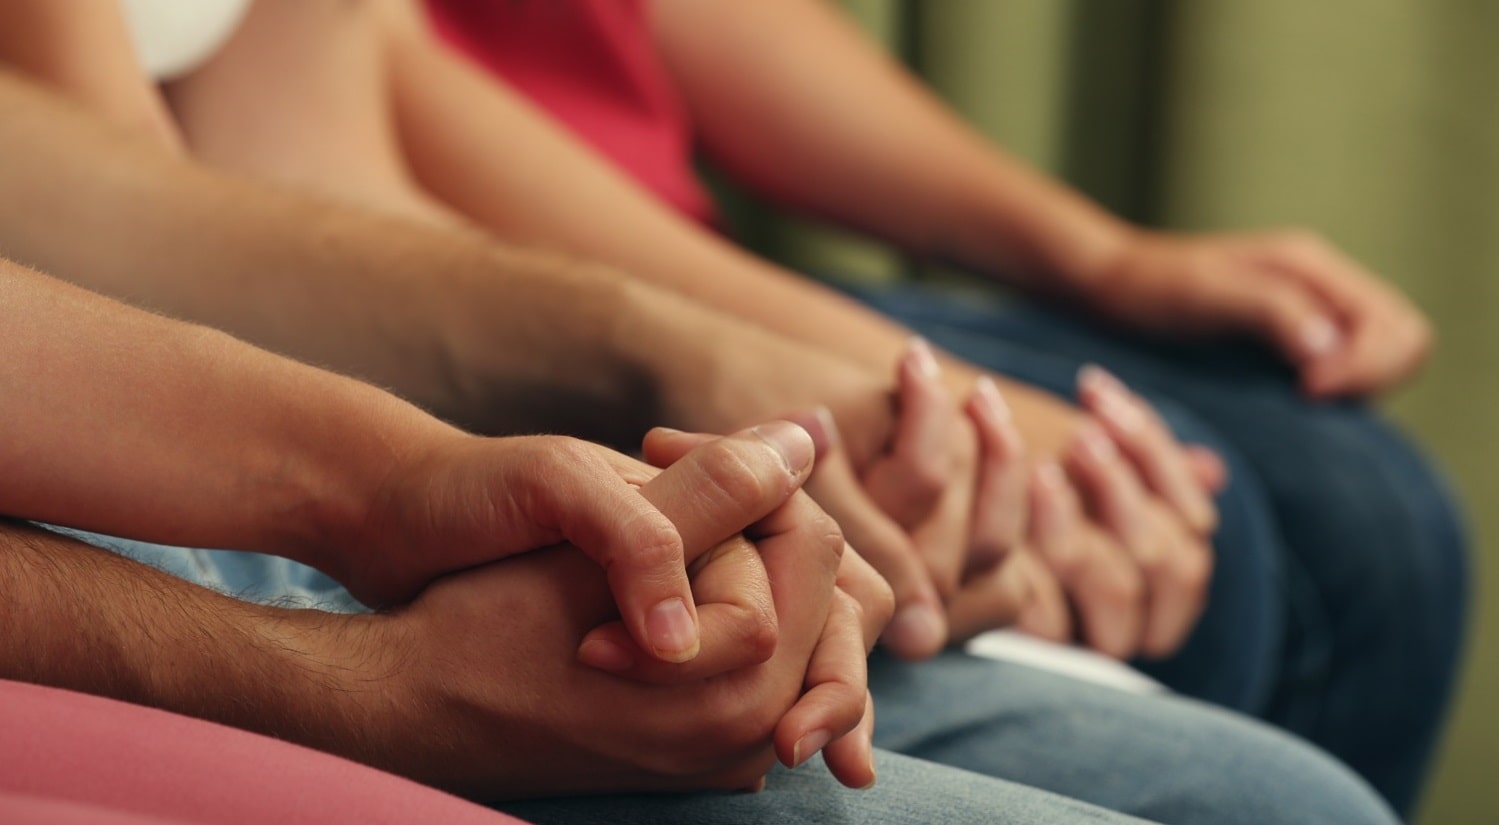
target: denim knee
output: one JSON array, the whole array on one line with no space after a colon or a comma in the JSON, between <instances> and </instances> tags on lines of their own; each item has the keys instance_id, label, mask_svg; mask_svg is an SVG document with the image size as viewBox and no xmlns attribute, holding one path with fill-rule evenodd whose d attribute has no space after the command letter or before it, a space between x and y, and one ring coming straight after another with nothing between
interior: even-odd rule
<instances>
[{"instance_id":1,"label":"denim knee","mask_svg":"<svg viewBox=\"0 0 1499 825\"><path fill-rule=\"evenodd\" d=\"M980 660L957 653L945 653L932 662L912 664L877 655L871 662L871 683L876 701L876 744L898 752L1043 789L1150 820L1169 823L1391 823L1397 819L1370 786L1338 762L1299 739L1246 717L1186 698L1126 693L1011 663Z\"/></svg>"}]
</instances>

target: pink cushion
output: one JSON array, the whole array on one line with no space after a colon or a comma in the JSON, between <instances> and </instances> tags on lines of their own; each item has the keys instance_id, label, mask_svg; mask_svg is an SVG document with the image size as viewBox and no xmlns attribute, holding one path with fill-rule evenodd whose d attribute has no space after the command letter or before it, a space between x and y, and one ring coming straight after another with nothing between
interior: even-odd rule
<instances>
[{"instance_id":1,"label":"pink cushion","mask_svg":"<svg viewBox=\"0 0 1499 825\"><path fill-rule=\"evenodd\" d=\"M444 822L459 825L514 825L520 821L374 768L278 740L180 715L74 692L0 680L0 822L167 822L212 825ZM103 810L116 818L100 817Z\"/></svg>"}]
</instances>

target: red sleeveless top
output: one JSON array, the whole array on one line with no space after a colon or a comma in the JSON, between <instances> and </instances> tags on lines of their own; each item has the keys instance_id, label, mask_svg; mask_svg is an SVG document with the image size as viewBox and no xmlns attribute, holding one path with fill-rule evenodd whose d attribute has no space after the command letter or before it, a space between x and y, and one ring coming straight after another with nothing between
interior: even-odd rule
<instances>
[{"instance_id":1,"label":"red sleeveless top","mask_svg":"<svg viewBox=\"0 0 1499 825\"><path fill-rule=\"evenodd\" d=\"M695 175L692 164L693 132L689 114L666 67L655 50L650 30L648 0L425 0L435 30L451 46L535 102L668 205L694 220L711 223L716 213L711 199Z\"/></svg>"}]
</instances>

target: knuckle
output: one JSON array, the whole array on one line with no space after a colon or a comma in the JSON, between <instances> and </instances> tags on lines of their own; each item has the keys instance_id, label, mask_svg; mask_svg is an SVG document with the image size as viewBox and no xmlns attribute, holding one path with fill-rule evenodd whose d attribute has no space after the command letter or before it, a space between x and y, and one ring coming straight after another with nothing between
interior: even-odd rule
<instances>
[{"instance_id":1,"label":"knuckle","mask_svg":"<svg viewBox=\"0 0 1499 825\"><path fill-rule=\"evenodd\" d=\"M762 501L775 494L776 488L785 484L785 478L779 486L749 461L727 440L720 440L708 445L701 456L699 465L705 480L709 487L727 500L742 504L749 504ZM776 467L784 472L784 467L777 462Z\"/></svg>"},{"instance_id":2,"label":"knuckle","mask_svg":"<svg viewBox=\"0 0 1499 825\"><path fill-rule=\"evenodd\" d=\"M937 456L924 455L907 463L903 471L899 474L903 494L911 501L920 502L923 506L928 505L939 497L945 488L947 475L946 470Z\"/></svg>"},{"instance_id":3,"label":"knuckle","mask_svg":"<svg viewBox=\"0 0 1499 825\"><path fill-rule=\"evenodd\" d=\"M1290 228L1276 233L1274 240L1282 249L1297 255L1317 255L1323 253L1327 247L1327 243L1319 233L1303 228Z\"/></svg>"},{"instance_id":4,"label":"knuckle","mask_svg":"<svg viewBox=\"0 0 1499 825\"><path fill-rule=\"evenodd\" d=\"M1111 576L1107 582L1099 588L1098 595L1102 602L1115 609L1132 609L1143 601L1146 588L1144 576L1134 570L1121 570L1115 575Z\"/></svg>"},{"instance_id":5,"label":"knuckle","mask_svg":"<svg viewBox=\"0 0 1499 825\"><path fill-rule=\"evenodd\" d=\"M628 530L628 558L621 560L611 560L616 563L623 561L631 568L654 570L669 567L682 567L684 550L680 536L674 526L663 516L656 518L641 513Z\"/></svg>"},{"instance_id":6,"label":"knuckle","mask_svg":"<svg viewBox=\"0 0 1499 825\"><path fill-rule=\"evenodd\" d=\"M871 583L869 595L859 603L860 610L873 626L883 629L893 618L896 606L896 601L893 589L883 577L876 577Z\"/></svg>"},{"instance_id":7,"label":"knuckle","mask_svg":"<svg viewBox=\"0 0 1499 825\"><path fill-rule=\"evenodd\" d=\"M818 508L813 516L809 517L807 529L816 539L816 546L835 566L842 559L847 542L843 530L835 519Z\"/></svg>"},{"instance_id":8,"label":"knuckle","mask_svg":"<svg viewBox=\"0 0 1499 825\"><path fill-rule=\"evenodd\" d=\"M1056 541L1048 544L1042 551L1042 558L1050 569L1054 571L1059 578L1070 581L1086 570L1085 560L1089 556L1077 541Z\"/></svg>"},{"instance_id":9,"label":"knuckle","mask_svg":"<svg viewBox=\"0 0 1499 825\"><path fill-rule=\"evenodd\" d=\"M1418 359L1424 359L1434 347L1436 338L1434 330L1431 324L1426 318L1419 316L1415 319L1413 328L1414 349Z\"/></svg>"},{"instance_id":10,"label":"knuckle","mask_svg":"<svg viewBox=\"0 0 1499 825\"><path fill-rule=\"evenodd\" d=\"M536 437L531 447L537 451L537 460L561 470L574 470L580 467L591 467L597 463L597 456L588 444L572 437L548 435Z\"/></svg>"},{"instance_id":11,"label":"knuckle","mask_svg":"<svg viewBox=\"0 0 1499 825\"><path fill-rule=\"evenodd\" d=\"M1180 554L1174 566L1174 577L1188 592L1199 593L1205 592L1212 578L1213 562L1212 554L1204 548L1194 548L1192 551Z\"/></svg>"},{"instance_id":12,"label":"knuckle","mask_svg":"<svg viewBox=\"0 0 1499 825\"><path fill-rule=\"evenodd\" d=\"M742 642L751 660L757 663L764 663L774 655L779 643L779 627L776 619L765 606L757 606L748 610L744 620L744 628Z\"/></svg>"},{"instance_id":13,"label":"knuckle","mask_svg":"<svg viewBox=\"0 0 1499 825\"><path fill-rule=\"evenodd\" d=\"M779 719L778 715L764 703L738 701L732 709L724 713L719 728L722 734L721 743L726 751L736 752L757 746L769 740Z\"/></svg>"}]
</instances>

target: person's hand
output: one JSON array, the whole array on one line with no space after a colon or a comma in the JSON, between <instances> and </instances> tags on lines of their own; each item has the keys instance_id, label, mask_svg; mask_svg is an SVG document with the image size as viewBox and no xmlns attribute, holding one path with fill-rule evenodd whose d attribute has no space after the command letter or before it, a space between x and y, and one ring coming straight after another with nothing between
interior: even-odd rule
<instances>
[{"instance_id":1,"label":"person's hand","mask_svg":"<svg viewBox=\"0 0 1499 825\"><path fill-rule=\"evenodd\" d=\"M644 457L654 466L671 466L690 454L694 459L641 492L670 514L682 533L693 573L693 589L705 618L725 604L743 612L746 605L773 603L773 596L751 546L741 537L732 538L700 557L697 548L710 544L715 533L698 534L701 516L678 512L677 500L702 497L704 490L725 491L722 479L744 464L742 449L735 450L730 439L657 428L644 439ZM649 660L638 651L628 652L634 645L622 623L614 621L590 632L580 648L580 661L596 660L601 644L607 652L600 661L619 675L668 685L703 678L764 661L774 649L750 615L743 615L733 632L719 640L705 630L703 653L690 663L666 664ZM836 583L838 590L825 634L847 637L857 629L862 633L862 654L856 656L854 644L829 644L826 656L816 657L817 672L808 672L809 685L830 682L847 687L845 677L864 673L863 660L890 619L895 601L889 585L859 554L845 544ZM873 713L862 721L856 737L835 739L824 756L835 775L858 777L868 759ZM797 766L819 749L825 735L816 733L808 740L778 738L777 753L785 765ZM782 509L798 511L778 518L794 517L809 524L823 524L828 517L805 500L795 500ZM716 515L710 524L719 525L743 520L759 511L751 509L738 516L727 516L741 506L728 495L722 505L709 507ZM734 576L735 568L724 563L725 554L738 551L747 563ZM763 495L747 497L739 491L739 500L764 501ZM828 448L816 435L812 437L820 452ZM716 576L705 563L719 567ZM822 688L836 698L840 691ZM850 779L857 788L863 780Z\"/></svg>"},{"instance_id":2,"label":"person's hand","mask_svg":"<svg viewBox=\"0 0 1499 825\"><path fill-rule=\"evenodd\" d=\"M688 581L682 541L674 525L636 489L649 479L652 469L606 448L566 437L478 438L454 433L408 451L395 465L354 529L330 543L344 551L328 564L329 572L361 600L378 607L407 600L435 576L565 541L579 548L604 569L632 636L657 659L676 662L693 659L700 649L699 617ZM798 468L797 486L812 463L813 448L806 434L790 424L771 424L751 432L783 453L784 464Z\"/></svg>"},{"instance_id":3,"label":"person's hand","mask_svg":"<svg viewBox=\"0 0 1499 825\"><path fill-rule=\"evenodd\" d=\"M955 640L951 621L984 629L1009 623L1017 609L1006 600L1008 584L987 575L987 569L1009 552L1022 523L1025 486L1023 456L1003 402L992 382L983 382L963 409L954 403L932 349L922 339L913 339L898 365L895 398L896 421L890 439L877 454L854 469L852 462L841 461L840 441L834 436L808 487L840 521L851 541L891 585L896 599L896 615L881 640L886 649L907 660L927 659ZM828 494L828 485L867 492L867 498ZM835 424L824 425L836 434Z\"/></svg>"},{"instance_id":4,"label":"person's hand","mask_svg":"<svg viewBox=\"0 0 1499 825\"><path fill-rule=\"evenodd\" d=\"M1009 608L1018 621L1050 639L1074 631L1069 616L1077 618L1075 632L1083 642L1108 655L1124 659L1141 653L1163 657L1179 646L1200 613L1211 565L1206 539L1216 525L1216 512L1207 493L1222 487L1225 472L1221 460L1207 449L1179 444L1147 402L1095 367L1079 375L1083 411L1035 393L1017 393L1023 405L1002 418L1012 422L1018 433L1001 439L992 423L983 429L993 446L1022 438L1035 471L1030 490L1026 541L1016 544L1012 530L1008 543L1028 552L1030 561L1039 561L1044 575L1031 575L1024 560L1020 572L997 571L986 581L1001 594L989 602L995 621ZM1058 589L1065 594L1065 609L1055 601ZM990 446L987 452L998 456L1007 448ZM965 617L967 629L985 629Z\"/></svg>"},{"instance_id":5,"label":"person's hand","mask_svg":"<svg viewBox=\"0 0 1499 825\"><path fill-rule=\"evenodd\" d=\"M869 701L864 679L864 656L889 615L891 596L847 551L837 525L796 489L806 470L789 468L781 451L753 433L701 444L639 489L677 528L694 566L693 582L705 607L733 588L745 565L762 564L771 588L765 611L775 617L775 638L750 645L763 661L706 679L636 680L629 667L659 665L639 659L614 675L582 663L590 643L609 636L615 609L603 571L580 552L567 546L530 553L438 581L406 608L372 619L371 657L391 664L371 752L386 755L384 766L471 797L488 798L592 792L754 788L775 758L798 764L820 748L838 779L856 788L872 783ZM648 449L659 459L681 451L690 435L658 432ZM705 624L704 652L736 640L710 635ZM730 537L748 524L753 545ZM618 627L610 643L630 640ZM801 433L802 448L810 455L811 441Z\"/></svg>"},{"instance_id":6,"label":"person's hand","mask_svg":"<svg viewBox=\"0 0 1499 825\"><path fill-rule=\"evenodd\" d=\"M888 580L896 595L897 614L882 640L886 647L908 659L934 656L948 640L944 600L955 591L970 543L968 530L973 504L974 464L977 459L976 436L944 386L930 345L913 338L896 366L893 391L889 379L877 379L858 366L802 346L784 352L785 341L750 338L728 355L728 364L710 374L723 380L694 395L693 425L716 430L749 415L780 415L801 423L819 443L817 466L806 488L820 506L835 517L852 544ZM746 361L745 352L759 353Z\"/></svg>"},{"instance_id":7,"label":"person's hand","mask_svg":"<svg viewBox=\"0 0 1499 825\"><path fill-rule=\"evenodd\" d=\"M979 436L981 456L972 531L972 546L966 560L960 587L948 602L949 642L960 642L986 631L1012 625L1027 633L1062 643L1071 639L1071 613L1067 598L1055 576L1027 542L1032 510L1047 503L1046 494L1032 483L1027 451L1008 405L993 381L981 376L963 409Z\"/></svg>"},{"instance_id":8,"label":"person's hand","mask_svg":"<svg viewBox=\"0 0 1499 825\"><path fill-rule=\"evenodd\" d=\"M1134 231L1098 271L1083 278L1082 298L1091 308L1112 319L1149 331L1162 333L1251 334L1273 346L1299 370L1304 391L1315 397L1362 395L1388 389L1411 376L1427 357L1433 341L1429 322L1408 299L1317 235L1297 231L1256 234L1188 236Z\"/></svg>"}]
</instances>

